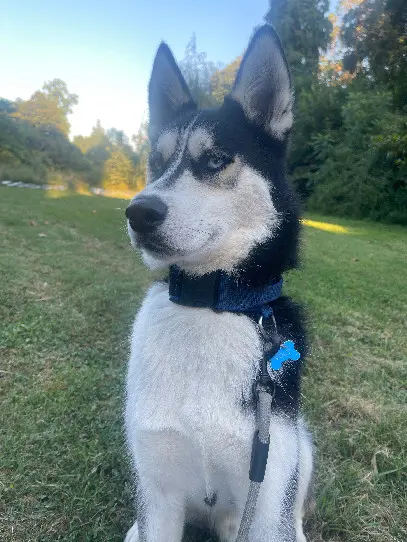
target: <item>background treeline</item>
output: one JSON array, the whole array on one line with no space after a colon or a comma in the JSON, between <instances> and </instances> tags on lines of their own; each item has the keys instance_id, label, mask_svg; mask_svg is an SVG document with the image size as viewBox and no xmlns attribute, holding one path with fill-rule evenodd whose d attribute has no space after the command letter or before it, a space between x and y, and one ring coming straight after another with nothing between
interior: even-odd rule
<instances>
[{"instance_id":1,"label":"background treeline","mask_svg":"<svg viewBox=\"0 0 407 542\"><path fill-rule=\"evenodd\" d=\"M48 82L27 101L19 100L13 102L0 98L0 180L8 180L41 183L75 184L81 182L97 187L139 190L144 184L145 158L147 150L146 127L143 123L137 134L132 137L132 145L123 131L112 128L105 131L98 120L89 136L76 136L71 143L68 136L70 127L68 117L78 100L78 96L69 92L65 83L58 79Z\"/></svg>"},{"instance_id":2,"label":"background treeline","mask_svg":"<svg viewBox=\"0 0 407 542\"><path fill-rule=\"evenodd\" d=\"M292 73L296 97L296 122L289 155L289 175L308 208L323 213L388 221L407 225L407 0L340 0L334 13L328 13L329 0L271 0L270 8L264 19L276 27L285 46ZM47 83L27 101L0 100L0 179L43 182L55 179L66 182L83 181L93 186L139 189L143 186L148 145L145 122L130 141L122 131L114 129L106 130L97 122L90 136L77 136L70 142L68 117L79 98L70 93L62 80L54 80ZM216 65L198 50L194 35L187 46L181 67L196 100L203 107L217 106L231 87L242 57L223 67Z\"/></svg>"},{"instance_id":3,"label":"background treeline","mask_svg":"<svg viewBox=\"0 0 407 542\"><path fill-rule=\"evenodd\" d=\"M292 179L309 208L324 213L360 218L366 218L407 224L407 0L342 0L338 6L338 13L324 16L329 1L301 0L273 0L266 18L275 24L286 46L295 84L297 109L295 129L290 156L289 169ZM318 53L322 50L328 51L324 56Z\"/></svg>"}]
</instances>

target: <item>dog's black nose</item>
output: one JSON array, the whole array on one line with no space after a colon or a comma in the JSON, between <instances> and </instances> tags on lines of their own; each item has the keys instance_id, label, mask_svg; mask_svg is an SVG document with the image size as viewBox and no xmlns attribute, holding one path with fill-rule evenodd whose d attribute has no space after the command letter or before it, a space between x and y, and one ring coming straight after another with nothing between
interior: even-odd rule
<instances>
[{"instance_id":1,"label":"dog's black nose","mask_svg":"<svg viewBox=\"0 0 407 542\"><path fill-rule=\"evenodd\" d=\"M156 196L141 196L135 198L125 211L126 217L128 218L130 226L135 232L142 233L151 233L157 227L164 222L168 209L166 204L161 199Z\"/></svg>"}]
</instances>

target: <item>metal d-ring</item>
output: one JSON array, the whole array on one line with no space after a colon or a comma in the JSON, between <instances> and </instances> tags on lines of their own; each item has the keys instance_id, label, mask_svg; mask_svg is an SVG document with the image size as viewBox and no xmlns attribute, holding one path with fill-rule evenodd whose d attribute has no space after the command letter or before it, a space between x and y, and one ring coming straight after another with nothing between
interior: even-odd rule
<instances>
[{"instance_id":1,"label":"metal d-ring","mask_svg":"<svg viewBox=\"0 0 407 542\"><path fill-rule=\"evenodd\" d=\"M260 315L257 322L260 332L264 339L265 337L266 339L266 333L263 326L263 315Z\"/></svg>"},{"instance_id":2,"label":"metal d-ring","mask_svg":"<svg viewBox=\"0 0 407 542\"><path fill-rule=\"evenodd\" d=\"M260 315L257 322L260 332L264 339L268 338L267 337L267 334L264 328L263 323L263 315ZM273 313L272 312L271 317L274 327L275 333L278 334L278 331L276 321Z\"/></svg>"}]
</instances>

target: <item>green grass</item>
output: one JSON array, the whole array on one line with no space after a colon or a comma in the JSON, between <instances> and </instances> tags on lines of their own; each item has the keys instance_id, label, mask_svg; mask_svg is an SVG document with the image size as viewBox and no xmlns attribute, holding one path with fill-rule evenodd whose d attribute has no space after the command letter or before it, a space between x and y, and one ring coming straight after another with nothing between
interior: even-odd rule
<instances>
[{"instance_id":1,"label":"green grass","mask_svg":"<svg viewBox=\"0 0 407 542\"><path fill-rule=\"evenodd\" d=\"M0 267L2 286L0 290L0 378L1 400L0 425L0 539L4 541L121 541L133 518L130 477L124 450L122 423L123 383L128 347L129 327L150 279L127 242L123 216L125 201L76 195L52 200L42 191L0 188ZM334 234L306 226L304 240L304 268L287 276L286 290L307 304L312 350L304 379L303 404L317 445L317 510L309 525L312 541L397 542L407 541L407 409L407 283L407 231L402 228L330 219L349 228L349 234Z\"/></svg>"}]
</instances>

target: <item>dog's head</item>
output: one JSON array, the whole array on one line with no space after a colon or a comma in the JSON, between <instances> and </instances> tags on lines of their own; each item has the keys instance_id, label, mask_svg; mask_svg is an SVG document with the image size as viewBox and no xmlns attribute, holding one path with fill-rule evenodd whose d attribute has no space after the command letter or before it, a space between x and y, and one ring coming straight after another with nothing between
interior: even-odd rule
<instances>
[{"instance_id":1,"label":"dog's head","mask_svg":"<svg viewBox=\"0 0 407 542\"><path fill-rule=\"evenodd\" d=\"M287 138L293 121L293 97L288 67L279 39L272 27L265 25L256 32L244 56L232 90L219 109L197 110L186 83L168 47L162 43L156 55L149 87L149 135L151 151L149 157L146 188L133 199L126 211L129 233L133 244L141 248L145 262L153 268L176 264L192 274L203 274L219 269L244 276L249 282L261 283L278 276L284 270L295 264L299 221L296 202L284 175Z\"/></svg>"}]
</instances>

